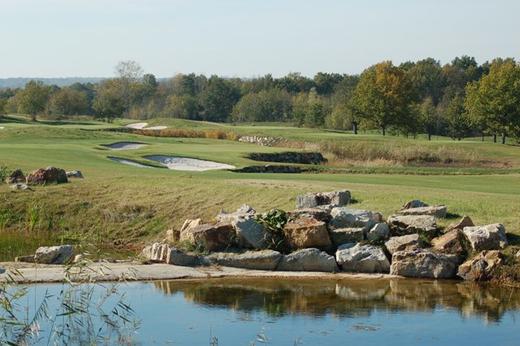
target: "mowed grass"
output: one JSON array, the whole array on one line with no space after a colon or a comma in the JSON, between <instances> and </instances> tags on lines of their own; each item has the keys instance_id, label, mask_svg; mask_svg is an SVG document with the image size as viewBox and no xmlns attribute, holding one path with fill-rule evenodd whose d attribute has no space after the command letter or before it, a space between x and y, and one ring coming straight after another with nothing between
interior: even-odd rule
<instances>
[{"instance_id":1,"label":"mowed grass","mask_svg":"<svg viewBox=\"0 0 520 346\"><path fill-rule=\"evenodd\" d=\"M283 151L285 148L270 148L230 141L205 139L159 138L92 130L92 126L101 128L104 124L84 125L71 123L56 125L51 124L31 125L4 123L5 129L0 130L0 165L27 171L52 165L69 170L78 169L84 173L85 179L74 179L68 184L34 187L32 191L13 191L5 184L0 185L0 260L7 260L19 255L31 253L38 245L70 242L105 251L125 252L138 249L146 241L161 238L167 228L179 229L186 218L200 217L210 222L221 209L232 210L247 202L261 212L277 207L288 210L294 207L296 195L306 192L350 189L356 202L352 207L378 210L389 216L409 199L419 198L433 204L446 204L455 219L458 215L469 215L479 224L499 222L504 223L509 233L520 235L520 174L440 175L368 174L250 174L225 171L193 172L179 172L161 168L137 168L110 161L106 156L116 156L143 161L143 156L153 154L177 155L207 159L230 164L240 167L257 163L245 158L245 154L255 151ZM127 151L113 151L100 146L119 141L137 141L149 144L146 148ZM499 156L512 155L519 148L485 143L491 150L500 151ZM395 138L379 139L380 145ZM442 220L440 224L445 225L453 220Z\"/></svg>"}]
</instances>

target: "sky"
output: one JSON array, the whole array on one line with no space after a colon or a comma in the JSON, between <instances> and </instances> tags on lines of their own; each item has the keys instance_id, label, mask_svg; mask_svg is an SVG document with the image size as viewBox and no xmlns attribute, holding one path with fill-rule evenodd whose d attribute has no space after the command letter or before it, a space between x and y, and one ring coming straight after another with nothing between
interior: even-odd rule
<instances>
[{"instance_id":1,"label":"sky","mask_svg":"<svg viewBox=\"0 0 520 346\"><path fill-rule=\"evenodd\" d=\"M114 66L121 60L135 60L148 72L162 78L181 73L216 74L229 77L252 77L270 73L277 77L296 71L311 77L318 71L354 74L377 62L391 59L394 63L431 57L446 63L461 55L475 56L480 63L498 56L520 58L520 1L516 0L0 0L0 78L17 77L106 77L114 75Z\"/></svg>"}]
</instances>

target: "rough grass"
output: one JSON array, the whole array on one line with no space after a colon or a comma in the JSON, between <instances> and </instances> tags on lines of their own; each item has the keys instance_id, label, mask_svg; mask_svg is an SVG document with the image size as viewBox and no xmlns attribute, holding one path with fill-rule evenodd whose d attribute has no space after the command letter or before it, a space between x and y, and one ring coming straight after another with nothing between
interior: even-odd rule
<instances>
[{"instance_id":1,"label":"rough grass","mask_svg":"<svg viewBox=\"0 0 520 346\"><path fill-rule=\"evenodd\" d=\"M261 212L275 207L288 210L294 207L296 194L305 192L350 189L357 202L354 207L378 210L388 215L399 209L407 200L419 198L433 204L447 204L452 215L469 215L478 223L503 222L510 234L520 234L520 176L511 169L505 169L509 174L497 175L481 169L480 175L442 175L435 166L405 167L413 173L421 171L425 175L383 174L374 170L368 174L343 174L250 174L219 171L194 173L173 171L165 169L142 169L118 164L107 159L113 152L99 145L119 141L141 141L151 145L137 150L117 151L117 156L141 160L144 155L159 154L188 156L228 163L241 167L253 163L244 156L251 152L272 152L286 150L282 148L268 148L232 141L203 138L159 138L91 130L91 126L68 123L64 125L30 125L7 123L5 130L0 130L0 166L6 166L10 169L21 168L26 172L41 167L53 165L67 169L80 169L86 178L74 180L67 184L36 187L31 191L12 192L5 183L0 185L0 260L7 260L19 255L31 253L39 245L64 242L81 244L87 248L110 249L119 253L137 250L140 244L151 239L161 239L167 228L178 229L186 218L200 217L209 222L221 209L232 210L247 202ZM481 151L476 144L469 144L483 158L489 157L488 152L498 151L497 157L514 156L513 163L518 161L518 148L485 143ZM373 141L385 146L395 140L391 138ZM440 144L420 142L433 148ZM443 220L441 224L445 225L453 220ZM467 167L463 172L477 168ZM206 124L196 124L203 129Z\"/></svg>"}]
</instances>

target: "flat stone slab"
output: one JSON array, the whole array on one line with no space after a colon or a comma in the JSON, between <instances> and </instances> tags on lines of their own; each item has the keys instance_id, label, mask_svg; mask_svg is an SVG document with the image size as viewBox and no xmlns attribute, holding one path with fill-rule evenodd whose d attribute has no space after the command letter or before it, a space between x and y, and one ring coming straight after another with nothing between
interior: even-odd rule
<instances>
[{"instance_id":1,"label":"flat stone slab","mask_svg":"<svg viewBox=\"0 0 520 346\"><path fill-rule=\"evenodd\" d=\"M403 209L399 211L399 214L404 215L429 215L434 216L438 218L445 218L447 214L447 207L443 205L438 205L440 206L428 206Z\"/></svg>"}]
</instances>

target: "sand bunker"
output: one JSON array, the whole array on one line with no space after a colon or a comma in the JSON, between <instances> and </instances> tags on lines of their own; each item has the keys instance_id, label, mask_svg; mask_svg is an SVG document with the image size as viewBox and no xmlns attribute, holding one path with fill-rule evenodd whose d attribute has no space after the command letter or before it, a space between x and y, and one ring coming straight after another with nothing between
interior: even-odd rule
<instances>
[{"instance_id":1,"label":"sand bunker","mask_svg":"<svg viewBox=\"0 0 520 346\"><path fill-rule=\"evenodd\" d=\"M138 162L132 160L115 157L107 157L111 160L120 163L136 167L143 168L153 168L153 167L142 164Z\"/></svg>"},{"instance_id":2,"label":"sand bunker","mask_svg":"<svg viewBox=\"0 0 520 346\"><path fill-rule=\"evenodd\" d=\"M109 148L113 150L133 150L141 148L148 145L148 144L136 142L115 142L115 143L103 145L104 146Z\"/></svg>"},{"instance_id":3,"label":"sand bunker","mask_svg":"<svg viewBox=\"0 0 520 346\"><path fill-rule=\"evenodd\" d=\"M234 169L235 167L231 165L210 161L196 159L190 158L178 157L159 155L151 155L144 158L154 161L158 162L165 166L169 169L183 171L205 171L209 170L230 169Z\"/></svg>"},{"instance_id":4,"label":"sand bunker","mask_svg":"<svg viewBox=\"0 0 520 346\"><path fill-rule=\"evenodd\" d=\"M143 129L145 130L162 130L167 128L167 126L151 126L153 127L147 127Z\"/></svg>"},{"instance_id":5,"label":"sand bunker","mask_svg":"<svg viewBox=\"0 0 520 346\"><path fill-rule=\"evenodd\" d=\"M135 123L126 125L125 127L133 129L141 129L145 128L148 124L149 123L142 123Z\"/></svg>"}]
</instances>

